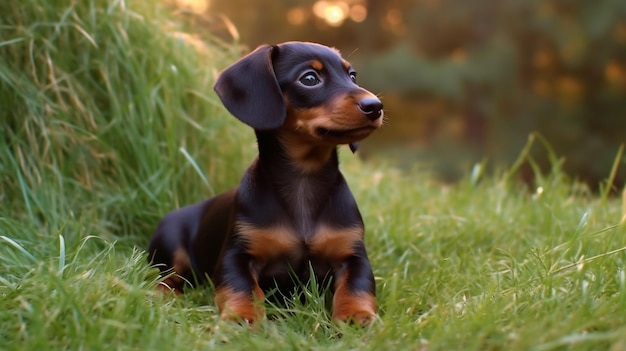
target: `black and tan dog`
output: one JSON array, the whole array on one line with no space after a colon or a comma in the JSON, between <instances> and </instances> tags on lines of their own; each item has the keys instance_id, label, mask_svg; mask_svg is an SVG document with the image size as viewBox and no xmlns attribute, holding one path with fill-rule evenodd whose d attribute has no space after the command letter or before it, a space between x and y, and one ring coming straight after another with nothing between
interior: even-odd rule
<instances>
[{"instance_id":1,"label":"black and tan dog","mask_svg":"<svg viewBox=\"0 0 626 351\"><path fill-rule=\"evenodd\" d=\"M383 106L377 97L356 84L356 73L336 50L318 44L298 42L288 42L274 46L261 46L223 71L216 83L215 89L227 109L236 117L253 128L257 136L259 155L246 172L238 188L201 202L167 214L154 233L149 249L151 261L159 266L163 274L169 274L160 287L181 293L185 281L200 282L211 279L216 288L216 301L222 317L253 323L263 318L265 313L262 302L268 290L291 291L297 281L308 281L312 272L319 283L332 277L333 302L332 315L335 320L368 324L376 315L375 282L364 244L364 225L355 201L338 167L337 145L349 143L354 152L358 142L383 124Z\"/></svg>"}]
</instances>

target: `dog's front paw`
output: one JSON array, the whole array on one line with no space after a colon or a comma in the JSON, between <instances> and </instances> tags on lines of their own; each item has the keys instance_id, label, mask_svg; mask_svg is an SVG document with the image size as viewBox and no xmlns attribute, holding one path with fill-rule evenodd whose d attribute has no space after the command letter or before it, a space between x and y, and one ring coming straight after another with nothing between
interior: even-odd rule
<instances>
[{"instance_id":1,"label":"dog's front paw","mask_svg":"<svg viewBox=\"0 0 626 351\"><path fill-rule=\"evenodd\" d=\"M377 315L371 311L367 310L360 311L356 311L348 314L333 314L333 318L335 321L352 324L353 323L363 326L367 326L371 324L375 320L377 319Z\"/></svg>"},{"instance_id":2,"label":"dog's front paw","mask_svg":"<svg viewBox=\"0 0 626 351\"><path fill-rule=\"evenodd\" d=\"M220 317L225 320L241 323L245 323L251 325L256 324L265 318L265 310L262 299L253 297L253 295L240 292L236 292L230 289L217 289L215 300L220 312Z\"/></svg>"},{"instance_id":3,"label":"dog's front paw","mask_svg":"<svg viewBox=\"0 0 626 351\"><path fill-rule=\"evenodd\" d=\"M377 317L376 310L376 304L375 297L372 295L367 293L355 294L344 294L340 293L334 295L333 302L333 320L348 323L355 323L364 326L371 324Z\"/></svg>"},{"instance_id":4,"label":"dog's front paw","mask_svg":"<svg viewBox=\"0 0 626 351\"><path fill-rule=\"evenodd\" d=\"M224 320L243 324L254 325L261 321L265 318L265 309L261 306L257 306L253 303L254 304L241 304L234 306L228 306L223 309L221 309L220 318Z\"/></svg>"}]
</instances>

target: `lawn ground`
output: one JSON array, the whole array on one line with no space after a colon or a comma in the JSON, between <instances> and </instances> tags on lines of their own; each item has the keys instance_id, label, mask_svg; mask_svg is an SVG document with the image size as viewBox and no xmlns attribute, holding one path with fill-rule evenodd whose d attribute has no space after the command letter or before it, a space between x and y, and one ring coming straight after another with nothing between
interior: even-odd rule
<instances>
[{"instance_id":1,"label":"lawn ground","mask_svg":"<svg viewBox=\"0 0 626 351\"><path fill-rule=\"evenodd\" d=\"M3 20L0 30L0 279L0 350L170 350L175 349L214 350L626 350L626 229L619 224L623 214L621 199L593 193L560 172L561 161L538 136L530 136L529 146L552 157L553 169L546 174L536 171L536 183L531 190L517 181L517 164L489 175L484 164L474 166L463 180L453 185L436 182L425 170L401 171L380 161L363 162L341 149L342 167L362 211L367 228L366 241L376 278L380 320L366 328L331 323L326 297L304 290L307 302L283 307L267 306L271 318L254 329L218 320L211 289L197 289L179 298L156 293L157 272L147 264L144 249L159 218L168 211L233 187L256 152L253 132L226 113L211 89L215 74L242 53L236 43L223 43L206 35L195 34L166 9L147 2L92 0L71 3L59 0L8 0L0 4ZM520 160L532 164L531 153L520 149Z\"/></svg>"}]
</instances>

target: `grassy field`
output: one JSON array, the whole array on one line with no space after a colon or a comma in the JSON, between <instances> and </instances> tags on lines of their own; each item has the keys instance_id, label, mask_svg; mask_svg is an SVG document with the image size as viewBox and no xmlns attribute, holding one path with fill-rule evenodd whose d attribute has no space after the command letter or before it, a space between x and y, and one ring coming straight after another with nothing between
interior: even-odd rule
<instances>
[{"instance_id":1,"label":"grassy field","mask_svg":"<svg viewBox=\"0 0 626 351\"><path fill-rule=\"evenodd\" d=\"M148 1L92 0L70 2L58 0L8 0L0 3L0 272L0 350L170 350L174 349L277 350L626 350L626 229L618 225L624 213L619 199L593 194L561 173L556 155L552 173L538 177L536 190L530 191L516 181L515 167L488 177L479 164L457 185L440 185L424 171L400 171L379 162L363 163L342 149L342 165L367 223L367 243L378 286L380 320L367 328L332 324L324 296L305 291L308 303L284 307L267 306L272 317L255 329L219 321L210 289L200 289L178 298L156 293L157 273L146 264L144 249L157 222L165 212L233 187L256 151L252 132L226 113L211 90L215 72L234 60L240 52L236 45L226 45L209 37L184 34L184 25L165 9ZM534 145L549 154L551 150L536 139Z\"/></svg>"}]
</instances>

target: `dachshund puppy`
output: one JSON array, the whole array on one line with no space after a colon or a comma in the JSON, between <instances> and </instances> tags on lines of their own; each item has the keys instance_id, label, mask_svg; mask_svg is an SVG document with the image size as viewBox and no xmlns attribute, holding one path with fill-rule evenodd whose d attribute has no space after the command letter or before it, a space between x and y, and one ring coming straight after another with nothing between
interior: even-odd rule
<instances>
[{"instance_id":1,"label":"dachshund puppy","mask_svg":"<svg viewBox=\"0 0 626 351\"><path fill-rule=\"evenodd\" d=\"M300 42L288 42L272 46L261 46L223 71L215 84L215 90L230 113L255 130L259 154L245 173L237 188L204 201L169 213L162 220L154 234L149 247L149 259L160 268L166 278L159 287L181 294L185 281L201 283L210 279L216 288L215 300L222 318L254 323L264 318L265 312L262 301L269 290L277 289L281 294L293 291L297 281L306 282L314 275L318 282L332 280L332 315L334 320L367 324L376 317L375 282L364 244L364 225L358 207L338 167L337 145L348 144L354 152L360 141L383 124L383 105L375 95L357 85L355 72L336 50L319 44Z\"/></svg>"}]
</instances>

